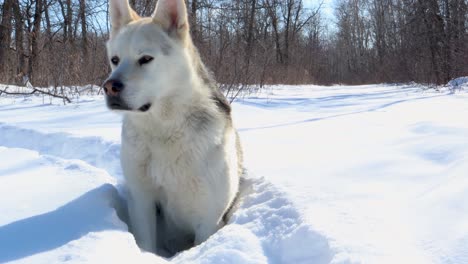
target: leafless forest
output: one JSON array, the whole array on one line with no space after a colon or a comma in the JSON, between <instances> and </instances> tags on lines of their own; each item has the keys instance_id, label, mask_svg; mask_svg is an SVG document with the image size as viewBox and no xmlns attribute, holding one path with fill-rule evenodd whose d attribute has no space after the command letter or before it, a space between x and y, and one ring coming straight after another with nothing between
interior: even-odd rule
<instances>
[{"instance_id":1,"label":"leafless forest","mask_svg":"<svg viewBox=\"0 0 468 264\"><path fill-rule=\"evenodd\" d=\"M218 81L224 85L253 84L275 84L279 83L296 84L310 83L319 84L353 84L412 81L439 84L445 83L452 78L468 74L468 0L338 0L334 2L334 17L324 15L322 2L318 1L310 6L301 0L192 0L187 3L193 37L205 61L213 71ZM105 51L105 42L109 33L107 0L0 0L0 83L24 84L27 79L35 86L47 86L100 84L108 74L109 69ZM156 0L130 0L131 4L140 15L151 15Z\"/></svg>"}]
</instances>

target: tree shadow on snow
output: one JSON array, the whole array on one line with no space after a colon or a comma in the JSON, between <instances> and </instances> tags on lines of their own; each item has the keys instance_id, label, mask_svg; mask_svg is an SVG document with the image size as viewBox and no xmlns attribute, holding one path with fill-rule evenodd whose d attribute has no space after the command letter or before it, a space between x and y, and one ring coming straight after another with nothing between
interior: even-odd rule
<instances>
[{"instance_id":1,"label":"tree shadow on snow","mask_svg":"<svg viewBox=\"0 0 468 264\"><path fill-rule=\"evenodd\" d=\"M440 95L436 95L428 96L417 98L406 99L393 101L382 104L381 105L373 106L367 109L355 111L347 113L338 114L322 117L313 118L295 121L290 122L259 127L247 128L243 128L237 130L243 132L257 130L274 128L283 127L307 123L336 118L346 116L359 114L369 112L373 112L387 108L396 105L408 102L424 100L433 98L447 96L444 94Z\"/></svg>"},{"instance_id":2,"label":"tree shadow on snow","mask_svg":"<svg viewBox=\"0 0 468 264\"><path fill-rule=\"evenodd\" d=\"M119 229L119 225L115 221L112 216L115 208L119 214L121 210L121 202L119 196L115 187L109 184L105 184L88 192L59 208L53 211L23 219L0 227L0 263L11 261L54 249L62 246L91 232L96 232L113 229Z\"/></svg>"},{"instance_id":3,"label":"tree shadow on snow","mask_svg":"<svg viewBox=\"0 0 468 264\"><path fill-rule=\"evenodd\" d=\"M321 97L314 97L310 98L306 97L293 97L267 98L251 96L244 99L239 99L235 102L245 105L264 108L287 108L300 106L315 105L325 108L337 108L344 106L360 104L364 101L371 102L377 100L396 98L400 98L402 93L403 94L409 93L405 89L399 90L389 89L391 90L377 91L367 91L364 93L353 94L351 93L347 93L332 95Z\"/></svg>"}]
</instances>

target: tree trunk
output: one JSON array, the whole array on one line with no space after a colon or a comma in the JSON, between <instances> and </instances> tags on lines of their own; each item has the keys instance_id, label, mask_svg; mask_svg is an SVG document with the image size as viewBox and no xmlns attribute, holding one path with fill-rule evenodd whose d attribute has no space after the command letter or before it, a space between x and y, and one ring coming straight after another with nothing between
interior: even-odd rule
<instances>
[{"instance_id":1,"label":"tree trunk","mask_svg":"<svg viewBox=\"0 0 468 264\"><path fill-rule=\"evenodd\" d=\"M250 16L249 19L248 23L247 42L247 47L245 55L246 55L245 62L246 60L246 67L248 70L250 62L250 61L252 54L253 45L255 16L257 0L251 0Z\"/></svg>"},{"instance_id":2,"label":"tree trunk","mask_svg":"<svg viewBox=\"0 0 468 264\"><path fill-rule=\"evenodd\" d=\"M17 63L16 70L15 82L18 84L23 84L23 78L26 72L25 66L25 62L24 39L24 19L22 16L18 0L14 0L12 7L13 13L15 20L15 46Z\"/></svg>"},{"instance_id":3,"label":"tree trunk","mask_svg":"<svg viewBox=\"0 0 468 264\"><path fill-rule=\"evenodd\" d=\"M441 78L442 68L440 64L440 60L442 56L441 46L443 42L443 36L444 32L443 27L443 20L440 16L440 11L439 6L437 0L419 0L420 8L423 8L424 15L423 19L425 24L426 30L426 35L429 45L433 78L433 82L440 84L445 81Z\"/></svg>"},{"instance_id":4,"label":"tree trunk","mask_svg":"<svg viewBox=\"0 0 468 264\"><path fill-rule=\"evenodd\" d=\"M294 6L294 0L288 0L287 7L287 13L285 19L285 30L284 41L285 45L284 54L284 60L285 64L288 64L289 62L289 53L290 39L291 19L292 14L292 10Z\"/></svg>"},{"instance_id":5,"label":"tree trunk","mask_svg":"<svg viewBox=\"0 0 468 264\"><path fill-rule=\"evenodd\" d=\"M88 41L87 30L86 11L86 0L80 0L79 3L80 7L79 14L81 22L81 26L82 46L83 56L85 60L88 58Z\"/></svg>"},{"instance_id":6,"label":"tree trunk","mask_svg":"<svg viewBox=\"0 0 468 264\"><path fill-rule=\"evenodd\" d=\"M444 0L444 6L445 30L444 47L443 45L444 53L444 60L443 64L444 68L444 81L445 83L449 81L451 79L452 75L452 54L453 32L453 22L452 22L450 9L449 0Z\"/></svg>"},{"instance_id":7,"label":"tree trunk","mask_svg":"<svg viewBox=\"0 0 468 264\"><path fill-rule=\"evenodd\" d=\"M276 61L282 64L284 63L283 56L280 43L280 38L278 26L278 18L276 13L277 5L275 0L272 1L274 1L274 5L270 4L270 0L266 0L267 10L268 8L268 13L272 21L272 25L273 29L275 43L276 55Z\"/></svg>"},{"instance_id":8,"label":"tree trunk","mask_svg":"<svg viewBox=\"0 0 468 264\"><path fill-rule=\"evenodd\" d=\"M39 45L39 39L41 32L41 22L43 6L43 0L36 0L36 2L34 14L33 27L31 35L31 53L30 57L28 73L30 77L32 85L39 81L39 76L35 72L38 68Z\"/></svg>"},{"instance_id":9,"label":"tree trunk","mask_svg":"<svg viewBox=\"0 0 468 264\"><path fill-rule=\"evenodd\" d=\"M9 52L9 48L11 40L12 22L11 14L12 4L12 0L5 0L3 5L2 20L0 24L0 76L8 76L7 72L7 66L9 63L8 57ZM6 79L1 81L7 81Z\"/></svg>"},{"instance_id":10,"label":"tree trunk","mask_svg":"<svg viewBox=\"0 0 468 264\"><path fill-rule=\"evenodd\" d=\"M66 40L71 41L69 40L73 37L72 34L73 33L72 26L73 20L72 5L72 1L70 0L66 0L66 20L68 25L67 28L68 32L67 33L68 39Z\"/></svg>"}]
</instances>

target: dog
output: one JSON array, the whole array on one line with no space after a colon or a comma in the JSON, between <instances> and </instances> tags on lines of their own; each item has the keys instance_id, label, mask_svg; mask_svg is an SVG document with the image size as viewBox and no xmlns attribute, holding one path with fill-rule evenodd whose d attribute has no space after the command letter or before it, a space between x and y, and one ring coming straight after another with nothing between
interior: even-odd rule
<instances>
[{"instance_id":1,"label":"dog","mask_svg":"<svg viewBox=\"0 0 468 264\"><path fill-rule=\"evenodd\" d=\"M152 17L139 17L126 0L110 0L109 6L111 25L110 37L107 43L107 50L112 72L103 85L108 108L123 113L121 156L121 163L129 194L128 203L130 227L141 249L165 256L169 256L203 242L225 224L225 219L238 193L242 170L242 153L238 135L232 122L230 105L218 87L212 76L203 63L190 35L187 11L184 0L159 0Z\"/></svg>"}]
</instances>

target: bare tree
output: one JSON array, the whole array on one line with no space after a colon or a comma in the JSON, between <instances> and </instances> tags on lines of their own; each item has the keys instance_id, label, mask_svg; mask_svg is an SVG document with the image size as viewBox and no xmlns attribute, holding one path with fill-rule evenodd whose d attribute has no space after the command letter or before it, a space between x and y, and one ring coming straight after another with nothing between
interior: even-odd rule
<instances>
[{"instance_id":1,"label":"bare tree","mask_svg":"<svg viewBox=\"0 0 468 264\"><path fill-rule=\"evenodd\" d=\"M213 71L222 88L233 96L240 90L258 84L289 83L317 83L321 84L342 83L357 84L375 82L402 82L411 81L437 83L445 83L452 78L468 74L468 0L336 0L334 20L323 16L320 1L315 6L305 5L304 0L187 0L187 4L193 39L201 55ZM109 71L104 43L108 37L107 0L4 0L0 6L0 81L4 83L23 83L27 76L35 86L53 86L57 91L68 85L100 84ZM156 0L130 0L131 5L142 17L153 13Z\"/></svg>"},{"instance_id":2,"label":"bare tree","mask_svg":"<svg viewBox=\"0 0 468 264\"><path fill-rule=\"evenodd\" d=\"M40 50L39 49L39 41L41 34L41 23L43 11L43 0L36 0L35 3L33 21L33 26L30 37L31 48L30 54L30 58L28 66L28 72L33 84L36 77L34 71L34 70L38 68L39 63L38 59Z\"/></svg>"},{"instance_id":3,"label":"bare tree","mask_svg":"<svg viewBox=\"0 0 468 264\"><path fill-rule=\"evenodd\" d=\"M11 18L12 10L13 0L5 0L2 6L2 12L0 24L0 72L8 72L8 68L6 67L9 63L9 49L11 40L12 22L12 16ZM6 79L2 81L10 81Z\"/></svg>"}]
</instances>

